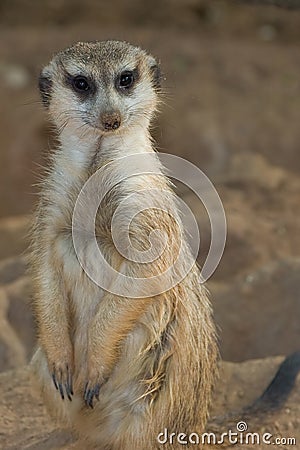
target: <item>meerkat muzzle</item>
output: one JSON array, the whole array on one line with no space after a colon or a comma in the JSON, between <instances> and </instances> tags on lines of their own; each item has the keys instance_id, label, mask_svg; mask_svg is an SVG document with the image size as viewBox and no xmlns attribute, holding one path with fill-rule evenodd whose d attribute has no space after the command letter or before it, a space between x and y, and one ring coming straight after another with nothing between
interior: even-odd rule
<instances>
[{"instance_id":1,"label":"meerkat muzzle","mask_svg":"<svg viewBox=\"0 0 300 450\"><path fill-rule=\"evenodd\" d=\"M100 117L101 123L105 130L109 131L111 130L115 130L119 128L121 123L121 119L120 114L119 112L113 112L111 113L102 113Z\"/></svg>"}]
</instances>

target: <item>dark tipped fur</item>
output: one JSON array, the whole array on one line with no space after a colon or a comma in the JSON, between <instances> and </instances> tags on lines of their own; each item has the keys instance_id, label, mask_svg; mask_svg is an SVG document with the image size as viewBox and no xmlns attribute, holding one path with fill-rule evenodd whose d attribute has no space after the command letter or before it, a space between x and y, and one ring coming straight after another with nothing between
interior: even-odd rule
<instances>
[{"instance_id":1,"label":"dark tipped fur","mask_svg":"<svg viewBox=\"0 0 300 450\"><path fill-rule=\"evenodd\" d=\"M159 65L157 64L154 65L150 67L152 68L150 68L153 75L152 82L153 82L153 86L154 88L159 90L161 89L162 77L162 73Z\"/></svg>"},{"instance_id":2,"label":"dark tipped fur","mask_svg":"<svg viewBox=\"0 0 300 450\"><path fill-rule=\"evenodd\" d=\"M45 107L49 107L51 98L52 82L50 76L46 76L41 72L39 77L38 84L40 93L42 100L43 103Z\"/></svg>"}]
</instances>

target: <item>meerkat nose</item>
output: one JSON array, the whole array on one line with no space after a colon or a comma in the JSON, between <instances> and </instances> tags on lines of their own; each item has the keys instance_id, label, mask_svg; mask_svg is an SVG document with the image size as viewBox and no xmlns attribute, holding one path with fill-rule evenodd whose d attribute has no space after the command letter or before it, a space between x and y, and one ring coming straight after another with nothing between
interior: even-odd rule
<instances>
[{"instance_id":1,"label":"meerkat nose","mask_svg":"<svg viewBox=\"0 0 300 450\"><path fill-rule=\"evenodd\" d=\"M104 113L100 115L101 122L105 130L109 131L110 130L114 130L118 129L121 123L121 119L120 114L119 112L112 112L110 113Z\"/></svg>"}]
</instances>

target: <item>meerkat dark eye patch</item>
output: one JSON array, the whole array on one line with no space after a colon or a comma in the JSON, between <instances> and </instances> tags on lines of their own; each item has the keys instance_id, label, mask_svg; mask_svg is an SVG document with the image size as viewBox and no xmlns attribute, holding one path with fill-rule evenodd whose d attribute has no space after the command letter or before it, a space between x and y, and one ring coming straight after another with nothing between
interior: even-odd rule
<instances>
[{"instance_id":1,"label":"meerkat dark eye patch","mask_svg":"<svg viewBox=\"0 0 300 450\"><path fill-rule=\"evenodd\" d=\"M134 81L134 77L133 72L129 71L125 71L120 75L119 86L121 88L127 88L131 87Z\"/></svg>"},{"instance_id":2,"label":"meerkat dark eye patch","mask_svg":"<svg viewBox=\"0 0 300 450\"><path fill-rule=\"evenodd\" d=\"M72 88L74 92L83 97L87 97L90 94L95 92L95 85L93 81L89 78L83 75L75 75L75 76L68 74L70 73L65 72L65 80L66 84Z\"/></svg>"},{"instance_id":3,"label":"meerkat dark eye patch","mask_svg":"<svg viewBox=\"0 0 300 450\"><path fill-rule=\"evenodd\" d=\"M126 70L122 72L121 73L117 78L115 84L117 89L121 91L126 92L130 91L134 84L138 78L138 71L139 70L136 69L132 70Z\"/></svg>"},{"instance_id":4,"label":"meerkat dark eye patch","mask_svg":"<svg viewBox=\"0 0 300 450\"><path fill-rule=\"evenodd\" d=\"M77 92L86 92L90 91L91 87L89 82L86 77L80 76L75 76L72 81L72 85L73 89Z\"/></svg>"}]
</instances>

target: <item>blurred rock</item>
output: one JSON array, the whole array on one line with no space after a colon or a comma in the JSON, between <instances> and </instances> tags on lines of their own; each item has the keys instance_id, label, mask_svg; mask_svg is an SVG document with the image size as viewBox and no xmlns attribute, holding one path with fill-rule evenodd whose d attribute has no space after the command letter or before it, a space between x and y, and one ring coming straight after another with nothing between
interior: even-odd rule
<instances>
[{"instance_id":1,"label":"blurred rock","mask_svg":"<svg viewBox=\"0 0 300 450\"><path fill-rule=\"evenodd\" d=\"M271 41L276 37L277 33L277 31L275 27L271 25L267 24L265 24L259 28L258 33L261 39L265 41Z\"/></svg>"},{"instance_id":2,"label":"blurred rock","mask_svg":"<svg viewBox=\"0 0 300 450\"><path fill-rule=\"evenodd\" d=\"M26 270L26 262L25 257L20 256L18 257L8 258L0 261L0 284L5 285L11 283L15 281L25 274ZM18 236L16 232L15 239L18 242Z\"/></svg>"},{"instance_id":3,"label":"blurred rock","mask_svg":"<svg viewBox=\"0 0 300 450\"><path fill-rule=\"evenodd\" d=\"M14 256L19 255L25 251L28 247L28 238L29 220L28 216L14 216L0 219L0 260ZM10 267L10 264L4 269L13 273L16 269L16 273L21 269L16 266L24 264L19 261L15 261L16 267ZM1 273L2 271L0 262L0 283L1 281Z\"/></svg>"},{"instance_id":4,"label":"blurred rock","mask_svg":"<svg viewBox=\"0 0 300 450\"><path fill-rule=\"evenodd\" d=\"M220 341L222 358L234 361L242 361L247 359L264 357L268 355L286 354L299 349L300 333L300 303L299 299L300 285L300 258L292 258L271 263L226 286L215 283L210 283L216 321L220 329Z\"/></svg>"},{"instance_id":5,"label":"blurred rock","mask_svg":"<svg viewBox=\"0 0 300 450\"><path fill-rule=\"evenodd\" d=\"M0 263L0 320L1 324L0 331L0 372L14 368L19 367L27 362L31 356L33 351L35 340L35 328L29 301L31 295L29 278L25 274L26 266L24 258L11 258Z\"/></svg>"},{"instance_id":6,"label":"blurred rock","mask_svg":"<svg viewBox=\"0 0 300 450\"><path fill-rule=\"evenodd\" d=\"M7 311L7 319L10 324L23 348L23 352L25 356L25 362L28 362L34 352L34 348L36 341L36 328L32 313L30 302L32 295L31 281L28 276L23 276L13 283L6 287L9 303L9 307ZM18 365L14 365L14 367L18 367Z\"/></svg>"},{"instance_id":7,"label":"blurred rock","mask_svg":"<svg viewBox=\"0 0 300 450\"><path fill-rule=\"evenodd\" d=\"M15 89L20 89L26 87L29 83L30 79L30 75L26 68L20 65L14 64L9 63L4 61L0 61L0 80L2 84L6 84L7 87Z\"/></svg>"},{"instance_id":8,"label":"blurred rock","mask_svg":"<svg viewBox=\"0 0 300 450\"><path fill-rule=\"evenodd\" d=\"M0 370L3 371L13 368L19 367L27 362L26 360L24 344L19 338L15 330L11 325L8 319L8 315L7 314L9 305L9 301L7 293L4 289L0 289L0 319L1 323L0 334Z\"/></svg>"}]
</instances>

